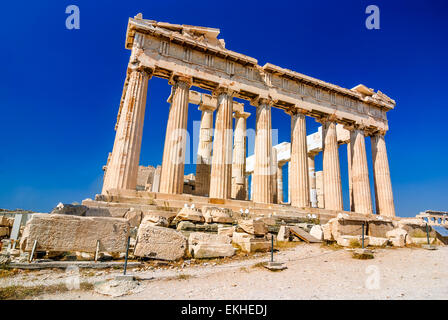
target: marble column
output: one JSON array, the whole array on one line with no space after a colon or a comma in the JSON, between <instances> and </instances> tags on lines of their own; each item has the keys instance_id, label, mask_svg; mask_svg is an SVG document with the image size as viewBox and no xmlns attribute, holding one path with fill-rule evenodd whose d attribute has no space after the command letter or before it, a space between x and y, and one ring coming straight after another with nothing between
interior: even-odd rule
<instances>
[{"instance_id":1,"label":"marble column","mask_svg":"<svg viewBox=\"0 0 448 320\"><path fill-rule=\"evenodd\" d=\"M309 179L310 185L310 198L311 206L313 207L317 207L317 196L316 183L315 162L315 153L309 153L308 156Z\"/></svg>"},{"instance_id":2,"label":"marble column","mask_svg":"<svg viewBox=\"0 0 448 320\"><path fill-rule=\"evenodd\" d=\"M392 189L389 165L385 141L384 135L383 131L375 134L371 138L373 165L374 179L376 202L376 208L377 214L391 217L395 216L395 212Z\"/></svg>"},{"instance_id":3,"label":"marble column","mask_svg":"<svg viewBox=\"0 0 448 320\"><path fill-rule=\"evenodd\" d=\"M250 201L253 201L253 192L254 188L253 190L254 176L252 172L250 182Z\"/></svg>"},{"instance_id":4,"label":"marble column","mask_svg":"<svg viewBox=\"0 0 448 320\"><path fill-rule=\"evenodd\" d=\"M277 150L274 148L272 148L271 175L272 196L272 203L278 203L278 191L277 172L278 168L277 155Z\"/></svg>"},{"instance_id":5,"label":"marble column","mask_svg":"<svg viewBox=\"0 0 448 320\"><path fill-rule=\"evenodd\" d=\"M342 191L340 168L337 137L336 132L336 122L329 120L323 120L322 123L323 145L323 179L324 197L325 209L343 211Z\"/></svg>"},{"instance_id":6,"label":"marble column","mask_svg":"<svg viewBox=\"0 0 448 320\"><path fill-rule=\"evenodd\" d=\"M187 132L188 107L189 99L189 89L191 84L189 79L179 77L174 81L172 89L172 93L169 100L171 104L169 112L163 156L159 192L173 194L182 194L183 192L185 155Z\"/></svg>"},{"instance_id":7,"label":"marble column","mask_svg":"<svg viewBox=\"0 0 448 320\"><path fill-rule=\"evenodd\" d=\"M350 133L351 139L350 143L351 151L351 179L353 196L354 212L368 214L373 214L370 189L370 185L368 171L368 166L365 145L365 136L364 131L358 128L354 128Z\"/></svg>"},{"instance_id":8,"label":"marble column","mask_svg":"<svg viewBox=\"0 0 448 320\"><path fill-rule=\"evenodd\" d=\"M140 155L144 120L148 81L150 76L147 72L134 67L130 69L129 78L124 101L119 114L113 150L107 165L104 177L102 193L104 194L111 189L121 189L136 190L138 169Z\"/></svg>"},{"instance_id":9,"label":"marble column","mask_svg":"<svg viewBox=\"0 0 448 320\"><path fill-rule=\"evenodd\" d=\"M231 195L232 155L232 139L233 135L232 124L232 112L233 110L232 91L220 88L213 94L217 95L217 111L215 125L215 131L213 143L213 149L211 175L209 198L229 199Z\"/></svg>"},{"instance_id":10,"label":"marble column","mask_svg":"<svg viewBox=\"0 0 448 320\"><path fill-rule=\"evenodd\" d=\"M260 99L257 104L256 119L255 155L254 177L253 190L253 201L257 203L272 203L272 190L271 167L272 140L271 123L271 103L265 99Z\"/></svg>"},{"instance_id":11,"label":"marble column","mask_svg":"<svg viewBox=\"0 0 448 320\"><path fill-rule=\"evenodd\" d=\"M246 120L250 115L250 113L244 112L235 112L234 115L235 120L234 141L233 153L232 174L232 189L231 198L239 200L245 200L246 196L246 181L245 177L246 155Z\"/></svg>"},{"instance_id":12,"label":"marble column","mask_svg":"<svg viewBox=\"0 0 448 320\"><path fill-rule=\"evenodd\" d=\"M284 202L283 195L283 165L286 163L282 162L279 162L277 168L277 203L281 204L282 203Z\"/></svg>"},{"instance_id":13,"label":"marble column","mask_svg":"<svg viewBox=\"0 0 448 320\"><path fill-rule=\"evenodd\" d=\"M351 148L351 144L349 141L347 144L347 154L348 172L348 176L349 190L350 210L352 212L354 212L353 190L352 179L352 163Z\"/></svg>"},{"instance_id":14,"label":"marble column","mask_svg":"<svg viewBox=\"0 0 448 320\"><path fill-rule=\"evenodd\" d=\"M290 182L291 188L291 205L297 207L310 207L309 175L308 168L307 142L306 137L306 117L304 113L298 112L294 113L291 113L291 160L290 164L291 172L290 176L291 180Z\"/></svg>"},{"instance_id":15,"label":"marble column","mask_svg":"<svg viewBox=\"0 0 448 320\"><path fill-rule=\"evenodd\" d=\"M200 105L198 109L202 111L200 129L198 150L197 159L196 169L195 186L195 194L202 196L208 196L210 188L211 163L212 155L213 122L213 116L214 108L208 107L210 106Z\"/></svg>"},{"instance_id":16,"label":"marble column","mask_svg":"<svg viewBox=\"0 0 448 320\"><path fill-rule=\"evenodd\" d=\"M246 188L245 196L245 200L249 200L249 175L245 175L245 190Z\"/></svg>"}]
</instances>

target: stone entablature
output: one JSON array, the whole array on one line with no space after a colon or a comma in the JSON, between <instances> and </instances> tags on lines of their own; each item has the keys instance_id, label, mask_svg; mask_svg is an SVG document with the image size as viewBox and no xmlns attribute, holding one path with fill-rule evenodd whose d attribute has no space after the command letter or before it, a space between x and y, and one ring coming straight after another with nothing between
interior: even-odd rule
<instances>
[{"instance_id":1,"label":"stone entablature","mask_svg":"<svg viewBox=\"0 0 448 320\"><path fill-rule=\"evenodd\" d=\"M232 90L234 97L250 100L261 98L273 100L273 107L287 110L299 108L306 111L308 115L317 118L332 115L335 122L348 125L359 124L371 132L388 130L386 112L395 107L395 101L380 92L376 92L361 85L350 90L268 63L263 66L259 66L256 59L226 49L222 39L217 39L219 29L170 24L143 19L137 16L129 19L126 41L126 47L133 50L134 64L143 67L153 76L169 79L179 75L191 78L192 85L212 91L222 87ZM138 39L137 45L134 39ZM126 79L124 91L126 90Z\"/></svg>"}]
</instances>

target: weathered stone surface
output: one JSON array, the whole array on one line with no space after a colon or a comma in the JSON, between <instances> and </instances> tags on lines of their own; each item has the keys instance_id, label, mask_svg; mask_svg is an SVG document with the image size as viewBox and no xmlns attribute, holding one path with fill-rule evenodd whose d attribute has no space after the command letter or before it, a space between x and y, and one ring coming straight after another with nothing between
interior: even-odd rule
<instances>
[{"instance_id":1,"label":"weathered stone surface","mask_svg":"<svg viewBox=\"0 0 448 320\"><path fill-rule=\"evenodd\" d=\"M27 223L21 239L20 248L25 251L31 251L34 240L37 240L37 247L39 250L56 251L72 251L95 252L98 239L100 242L100 251L107 252L125 252L129 230L129 224L125 219L117 218L93 217L82 217L70 215L50 214L33 214L31 218Z\"/></svg>"},{"instance_id":2,"label":"weathered stone surface","mask_svg":"<svg viewBox=\"0 0 448 320\"><path fill-rule=\"evenodd\" d=\"M226 223L230 224L234 222L232 217L233 213L230 209L214 207L204 206L202 209L202 213L207 223Z\"/></svg>"},{"instance_id":3,"label":"weathered stone surface","mask_svg":"<svg viewBox=\"0 0 448 320\"><path fill-rule=\"evenodd\" d=\"M201 223L205 221L204 217L200 210L196 208L184 207L183 207L176 216L174 220L177 221L191 221Z\"/></svg>"},{"instance_id":4,"label":"weathered stone surface","mask_svg":"<svg viewBox=\"0 0 448 320\"><path fill-rule=\"evenodd\" d=\"M89 206L85 214L85 216L91 216L108 217L123 218L125 215L128 210L129 212L129 208L113 207L92 206Z\"/></svg>"},{"instance_id":5,"label":"weathered stone surface","mask_svg":"<svg viewBox=\"0 0 448 320\"><path fill-rule=\"evenodd\" d=\"M145 215L141 223L146 223L151 224L154 226L167 227L169 226L169 222L167 218L162 216L152 215Z\"/></svg>"},{"instance_id":6,"label":"weathered stone surface","mask_svg":"<svg viewBox=\"0 0 448 320\"><path fill-rule=\"evenodd\" d=\"M271 247L271 240L266 237L257 238L253 235L247 233L241 232L234 232L232 239L232 242L236 244L240 247L243 252L262 252L269 251Z\"/></svg>"},{"instance_id":7,"label":"weathered stone surface","mask_svg":"<svg viewBox=\"0 0 448 320\"><path fill-rule=\"evenodd\" d=\"M279 231L277 236L277 240L280 241L289 241L290 235L290 231L289 227L285 226L280 226Z\"/></svg>"},{"instance_id":8,"label":"weathered stone surface","mask_svg":"<svg viewBox=\"0 0 448 320\"><path fill-rule=\"evenodd\" d=\"M125 215L124 217L129 223L131 227L137 227L140 225L142 218L142 212L141 210L137 210L133 208L131 208Z\"/></svg>"},{"instance_id":9,"label":"weathered stone surface","mask_svg":"<svg viewBox=\"0 0 448 320\"><path fill-rule=\"evenodd\" d=\"M239 220L238 223L238 227L242 229L244 232L255 235L261 235L259 236L265 235L268 231L266 224L263 221L254 219L250 219L246 220Z\"/></svg>"},{"instance_id":10,"label":"weathered stone surface","mask_svg":"<svg viewBox=\"0 0 448 320\"><path fill-rule=\"evenodd\" d=\"M358 246L357 245L361 246L362 242L362 238L361 236L341 235L336 240L338 245L346 247ZM364 245L365 247L369 245L369 238L367 235L364 239Z\"/></svg>"},{"instance_id":11,"label":"weathered stone surface","mask_svg":"<svg viewBox=\"0 0 448 320\"><path fill-rule=\"evenodd\" d=\"M207 258L226 257L234 255L235 249L231 243L231 238L225 235L220 235L205 233L195 232L190 234L188 244L189 242L189 250L193 257L198 258Z\"/></svg>"},{"instance_id":12,"label":"weathered stone surface","mask_svg":"<svg viewBox=\"0 0 448 320\"><path fill-rule=\"evenodd\" d=\"M9 235L9 229L10 231L9 227L0 227L0 237L10 236Z\"/></svg>"},{"instance_id":13,"label":"weathered stone surface","mask_svg":"<svg viewBox=\"0 0 448 320\"><path fill-rule=\"evenodd\" d=\"M187 238L177 231L169 228L154 226L144 220L140 225L138 232L138 242L135 250L134 255L138 257L144 257L156 259L174 261L182 258L185 254L187 247Z\"/></svg>"},{"instance_id":14,"label":"weathered stone surface","mask_svg":"<svg viewBox=\"0 0 448 320\"><path fill-rule=\"evenodd\" d=\"M388 237L393 246L401 247L405 246L406 242L406 238L408 237L408 233L406 230L399 228L387 232L386 236Z\"/></svg>"},{"instance_id":15,"label":"weathered stone surface","mask_svg":"<svg viewBox=\"0 0 448 320\"><path fill-rule=\"evenodd\" d=\"M331 222L330 224L331 218L330 221L322 226L323 234L323 239L327 241L334 241L334 239L331 230Z\"/></svg>"},{"instance_id":16,"label":"weathered stone surface","mask_svg":"<svg viewBox=\"0 0 448 320\"><path fill-rule=\"evenodd\" d=\"M83 205L79 205L65 204L59 203L51 212L51 214L61 214L70 215L81 216L85 216L86 213L88 209L89 208Z\"/></svg>"},{"instance_id":17,"label":"weathered stone surface","mask_svg":"<svg viewBox=\"0 0 448 320\"><path fill-rule=\"evenodd\" d=\"M373 220L373 219L368 221L369 235L370 236L383 238L387 237L386 234L390 231L394 229L394 225L393 225L392 221L380 220Z\"/></svg>"},{"instance_id":18,"label":"weathered stone surface","mask_svg":"<svg viewBox=\"0 0 448 320\"><path fill-rule=\"evenodd\" d=\"M311 228L310 233L310 235L314 237L319 240L323 240L324 233L322 227L319 225L315 225Z\"/></svg>"},{"instance_id":19,"label":"weathered stone surface","mask_svg":"<svg viewBox=\"0 0 448 320\"><path fill-rule=\"evenodd\" d=\"M375 246L382 247L386 246L389 241L388 238L379 237L375 237L369 236L369 245L371 246Z\"/></svg>"},{"instance_id":20,"label":"weathered stone surface","mask_svg":"<svg viewBox=\"0 0 448 320\"><path fill-rule=\"evenodd\" d=\"M0 227L12 227L14 220L14 218L12 218L4 216L0 216Z\"/></svg>"},{"instance_id":21,"label":"weathered stone surface","mask_svg":"<svg viewBox=\"0 0 448 320\"><path fill-rule=\"evenodd\" d=\"M231 238L233 236L233 232L234 234L236 228L232 226L233 227L218 227L218 235L225 235Z\"/></svg>"},{"instance_id":22,"label":"weathered stone surface","mask_svg":"<svg viewBox=\"0 0 448 320\"><path fill-rule=\"evenodd\" d=\"M177 225L176 229L180 231L188 231L207 232L217 232L218 230L218 224L196 224L189 221L182 221L177 224Z\"/></svg>"}]
</instances>

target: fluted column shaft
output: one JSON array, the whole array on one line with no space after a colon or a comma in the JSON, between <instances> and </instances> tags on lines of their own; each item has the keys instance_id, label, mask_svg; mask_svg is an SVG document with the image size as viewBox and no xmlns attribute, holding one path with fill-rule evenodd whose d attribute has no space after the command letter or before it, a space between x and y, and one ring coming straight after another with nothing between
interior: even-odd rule
<instances>
[{"instance_id":1,"label":"fluted column shaft","mask_svg":"<svg viewBox=\"0 0 448 320\"><path fill-rule=\"evenodd\" d=\"M323 139L323 179L324 197L325 209L334 210L343 210L341 179L338 146L336 131L336 123L332 121L323 121L322 127Z\"/></svg>"},{"instance_id":2,"label":"fluted column shaft","mask_svg":"<svg viewBox=\"0 0 448 320\"><path fill-rule=\"evenodd\" d=\"M348 176L349 190L350 210L350 211L354 212L355 211L354 208L353 191L352 178L352 159L351 144L349 141L347 144L347 152L348 172Z\"/></svg>"},{"instance_id":3,"label":"fluted column shaft","mask_svg":"<svg viewBox=\"0 0 448 320\"><path fill-rule=\"evenodd\" d=\"M213 126L213 115L214 109L208 108L204 106L200 106L198 110L202 110L199 140L196 169L195 188L195 194L203 196L208 196L210 188L211 162L212 158L212 148Z\"/></svg>"},{"instance_id":4,"label":"fluted column shaft","mask_svg":"<svg viewBox=\"0 0 448 320\"><path fill-rule=\"evenodd\" d=\"M253 201L257 203L272 203L272 189L271 166L272 140L271 123L271 106L267 101L261 100L257 106L256 121L255 153L255 157L253 193Z\"/></svg>"},{"instance_id":5,"label":"fluted column shaft","mask_svg":"<svg viewBox=\"0 0 448 320\"><path fill-rule=\"evenodd\" d=\"M217 92L217 110L215 126L215 133L213 143L213 149L211 175L209 198L229 199L231 195L232 155L232 138L233 134L232 127L232 95L229 91L221 90Z\"/></svg>"},{"instance_id":6,"label":"fluted column shaft","mask_svg":"<svg viewBox=\"0 0 448 320\"><path fill-rule=\"evenodd\" d=\"M272 148L272 153L271 160L272 158L271 165L271 176L272 196L272 203L278 203L278 192L277 173L278 168L277 155L277 150L274 148Z\"/></svg>"},{"instance_id":7,"label":"fluted column shaft","mask_svg":"<svg viewBox=\"0 0 448 320\"><path fill-rule=\"evenodd\" d=\"M310 198L311 206L313 207L317 207L317 195L316 184L315 163L315 155L314 153L310 153L309 155L308 153L308 164L309 172L310 192Z\"/></svg>"},{"instance_id":8,"label":"fluted column shaft","mask_svg":"<svg viewBox=\"0 0 448 320\"><path fill-rule=\"evenodd\" d=\"M358 213L373 214L368 171L368 166L365 145L365 138L364 131L359 129L355 129L350 133L351 137L351 177L353 196L354 211Z\"/></svg>"},{"instance_id":9,"label":"fluted column shaft","mask_svg":"<svg viewBox=\"0 0 448 320\"><path fill-rule=\"evenodd\" d=\"M308 170L307 142L306 139L306 121L305 114L298 112L300 113L292 113L291 116L291 174L291 205L297 207L310 207L309 175Z\"/></svg>"},{"instance_id":10,"label":"fluted column shaft","mask_svg":"<svg viewBox=\"0 0 448 320\"><path fill-rule=\"evenodd\" d=\"M277 170L277 203L282 203L284 202L283 195L283 167L284 163L278 163Z\"/></svg>"},{"instance_id":11,"label":"fluted column shaft","mask_svg":"<svg viewBox=\"0 0 448 320\"><path fill-rule=\"evenodd\" d=\"M102 192L104 195L108 189L125 189L136 190L138 169L141 147L145 111L147 91L149 76L147 72L135 68L130 71L128 86L118 121L113 149L105 173Z\"/></svg>"},{"instance_id":12,"label":"fluted column shaft","mask_svg":"<svg viewBox=\"0 0 448 320\"><path fill-rule=\"evenodd\" d=\"M376 206L377 214L391 217L395 216L395 212L392 189L389 165L384 135L381 133L377 133L371 137L373 164L374 179L376 202Z\"/></svg>"},{"instance_id":13,"label":"fluted column shaft","mask_svg":"<svg viewBox=\"0 0 448 320\"><path fill-rule=\"evenodd\" d=\"M250 114L246 113L242 113L236 112L234 116L235 118L234 143L233 152L232 175L232 191L231 198L239 200L246 200L246 181L245 177L246 155L246 119Z\"/></svg>"},{"instance_id":14,"label":"fluted column shaft","mask_svg":"<svg viewBox=\"0 0 448 320\"><path fill-rule=\"evenodd\" d=\"M185 155L187 132L189 94L190 82L186 79L177 79L172 88L171 103L167 126L162 165L160 186L159 190L161 193L178 194L182 194L183 192Z\"/></svg>"}]
</instances>

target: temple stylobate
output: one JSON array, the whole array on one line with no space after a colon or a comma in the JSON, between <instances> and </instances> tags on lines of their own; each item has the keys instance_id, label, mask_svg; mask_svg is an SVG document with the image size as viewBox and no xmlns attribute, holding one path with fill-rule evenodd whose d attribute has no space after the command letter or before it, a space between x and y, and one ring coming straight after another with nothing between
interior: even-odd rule
<instances>
[{"instance_id":1,"label":"temple stylobate","mask_svg":"<svg viewBox=\"0 0 448 320\"><path fill-rule=\"evenodd\" d=\"M129 20L126 36L126 48L131 50L131 54L117 120L115 142L106 166L102 194L98 199L109 201L153 201L160 199L181 203L187 199L199 204L214 203L233 209L250 208L262 214L270 210L303 213L332 214L343 211L343 206L339 147L342 142L348 144L348 153L351 212L362 214L373 214L373 209L365 139L371 137L376 213L385 216L395 216L389 167L384 136L388 129L387 112L395 107L395 101L381 92L359 85L350 90L268 63L261 67L254 58L226 49L224 39L218 39L219 29L173 24L143 19L140 14ZM148 82L153 77L165 78L172 87L160 178L160 186L158 192L136 191ZM196 171L196 189L193 197L183 195L183 188L189 104L197 104L202 113ZM279 149L272 145L272 112L279 109L290 116L291 141L288 145L289 159L284 159ZM251 163L252 168L248 171L246 121L252 115L256 117L254 154ZM306 129L306 117L313 117L321 124L319 148L310 149L310 139ZM322 200L318 201L314 156L322 151L323 167L321 180ZM282 201L283 187L281 166L289 162L289 204ZM255 110L251 113L244 111L244 104L233 99L246 99ZM192 86L207 90L211 94L203 94L193 91Z\"/></svg>"}]
</instances>

